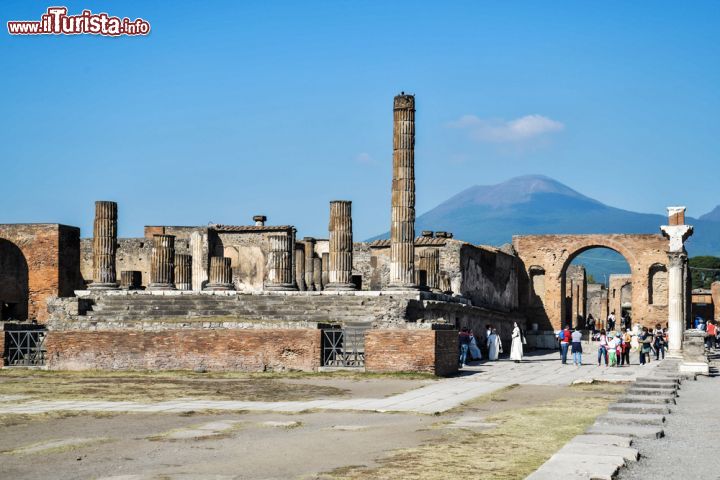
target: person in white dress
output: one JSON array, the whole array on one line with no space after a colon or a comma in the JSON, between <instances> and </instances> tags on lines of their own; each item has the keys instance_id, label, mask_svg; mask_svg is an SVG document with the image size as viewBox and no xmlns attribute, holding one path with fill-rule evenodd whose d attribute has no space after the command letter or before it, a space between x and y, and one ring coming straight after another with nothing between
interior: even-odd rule
<instances>
[{"instance_id":1,"label":"person in white dress","mask_svg":"<svg viewBox=\"0 0 720 480\"><path fill-rule=\"evenodd\" d=\"M523 348L521 332L516 322L514 324L514 328L512 334L512 342L511 346L510 359L518 363L522 360L523 354Z\"/></svg>"},{"instance_id":2,"label":"person in white dress","mask_svg":"<svg viewBox=\"0 0 720 480\"><path fill-rule=\"evenodd\" d=\"M488 358L490 361L494 361L498 360L499 353L503 352L502 351L502 347L500 339L495 329L492 329L491 333L487 340L488 354Z\"/></svg>"}]
</instances>

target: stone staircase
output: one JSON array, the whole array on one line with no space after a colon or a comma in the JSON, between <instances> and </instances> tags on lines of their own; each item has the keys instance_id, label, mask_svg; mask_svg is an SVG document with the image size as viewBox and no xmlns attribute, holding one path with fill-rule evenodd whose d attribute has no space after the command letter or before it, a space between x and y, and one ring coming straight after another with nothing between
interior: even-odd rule
<instances>
[{"instance_id":1,"label":"stone staircase","mask_svg":"<svg viewBox=\"0 0 720 480\"><path fill-rule=\"evenodd\" d=\"M350 325L377 322L404 322L412 299L401 296L325 295L283 295L251 294L219 295L102 295L96 298L92 307L84 316L77 317L83 327L106 328L148 328L152 323L169 328L176 324L180 328L203 326L242 328L252 323L255 328L266 322L270 326L292 323L305 327L310 327L324 323ZM69 325L55 325L57 330Z\"/></svg>"}]
</instances>

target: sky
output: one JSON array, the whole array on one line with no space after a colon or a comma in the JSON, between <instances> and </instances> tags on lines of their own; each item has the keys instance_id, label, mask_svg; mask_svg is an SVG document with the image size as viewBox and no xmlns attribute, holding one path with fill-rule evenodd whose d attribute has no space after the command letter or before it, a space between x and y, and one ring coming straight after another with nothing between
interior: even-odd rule
<instances>
[{"instance_id":1,"label":"sky","mask_svg":"<svg viewBox=\"0 0 720 480\"><path fill-rule=\"evenodd\" d=\"M419 215L469 186L499 183L517 175L544 174L609 205L636 211L664 214L666 205L683 204L694 218L719 205L720 141L720 2L434 1L216 1L210 2L62 1L72 15L85 10L150 21L152 32L145 37L55 36L10 36L5 25L8 20L37 20L52 3L6 0L1 3L0 62L0 223L62 223L81 227L83 237L91 236L94 200L113 200L119 203L119 236L142 236L143 225L250 224L252 215L267 214L269 224L295 224L299 236L326 236L330 199L352 200L355 239L364 239L389 229L392 144L392 99L400 91L416 94L416 207Z\"/></svg>"}]
</instances>

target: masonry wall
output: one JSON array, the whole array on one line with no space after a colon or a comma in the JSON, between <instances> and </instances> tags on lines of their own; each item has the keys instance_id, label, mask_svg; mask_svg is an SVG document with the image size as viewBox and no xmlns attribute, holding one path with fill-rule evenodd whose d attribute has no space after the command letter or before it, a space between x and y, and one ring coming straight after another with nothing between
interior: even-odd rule
<instances>
[{"instance_id":1,"label":"masonry wall","mask_svg":"<svg viewBox=\"0 0 720 480\"><path fill-rule=\"evenodd\" d=\"M79 244L79 228L56 224L13 224L0 226L0 301L18 303L17 314L12 317L19 320L34 319L43 324L48 317L47 306L47 298L55 296L70 296L75 288L79 288L81 280L78 272Z\"/></svg>"},{"instance_id":2,"label":"masonry wall","mask_svg":"<svg viewBox=\"0 0 720 480\"><path fill-rule=\"evenodd\" d=\"M369 330L365 337L365 367L368 372L397 372L408 371L432 373L441 376L450 375L458 370L458 334L456 330Z\"/></svg>"},{"instance_id":3,"label":"masonry wall","mask_svg":"<svg viewBox=\"0 0 720 480\"><path fill-rule=\"evenodd\" d=\"M711 295L714 307L714 317L716 321L720 321L720 282L714 282L711 286Z\"/></svg>"},{"instance_id":4,"label":"masonry wall","mask_svg":"<svg viewBox=\"0 0 720 480\"><path fill-rule=\"evenodd\" d=\"M177 331L108 331L98 332L70 331L50 331L45 342L47 353L46 359L49 370L83 370L92 369L115 370L164 370L201 368L210 371L247 371L251 372L292 370L313 371L319 367L321 359L321 331L308 329L238 330L225 330L200 329Z\"/></svg>"}]
</instances>

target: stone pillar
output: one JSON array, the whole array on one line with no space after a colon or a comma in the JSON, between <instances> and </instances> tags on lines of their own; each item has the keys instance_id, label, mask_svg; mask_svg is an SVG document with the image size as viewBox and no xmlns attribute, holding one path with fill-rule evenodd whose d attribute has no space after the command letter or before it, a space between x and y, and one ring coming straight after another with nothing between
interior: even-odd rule
<instances>
[{"instance_id":1,"label":"stone pillar","mask_svg":"<svg viewBox=\"0 0 720 480\"><path fill-rule=\"evenodd\" d=\"M328 261L323 261L323 266L328 272L327 282L323 279L326 290L356 290L352 278L353 236L352 228L351 201L331 201L330 206L329 235L329 250Z\"/></svg>"},{"instance_id":2,"label":"stone pillar","mask_svg":"<svg viewBox=\"0 0 720 480\"><path fill-rule=\"evenodd\" d=\"M209 281L204 289L207 291L227 291L235 289L232 279L232 274L231 259L227 257L215 256L210 257L210 270Z\"/></svg>"},{"instance_id":3,"label":"stone pillar","mask_svg":"<svg viewBox=\"0 0 720 480\"><path fill-rule=\"evenodd\" d=\"M322 270L321 281L323 286L327 286L329 282L329 253L322 253L321 257L322 261Z\"/></svg>"},{"instance_id":4,"label":"stone pillar","mask_svg":"<svg viewBox=\"0 0 720 480\"><path fill-rule=\"evenodd\" d=\"M293 277L292 264L292 252L293 244L292 239L289 235L283 234L269 235L270 247L268 277L265 289L272 291L283 291L298 290L292 281Z\"/></svg>"},{"instance_id":5,"label":"stone pillar","mask_svg":"<svg viewBox=\"0 0 720 480\"><path fill-rule=\"evenodd\" d=\"M325 288L322 280L323 262L322 258L316 256L313 259L313 285L315 291L321 291Z\"/></svg>"},{"instance_id":6,"label":"stone pillar","mask_svg":"<svg viewBox=\"0 0 720 480\"><path fill-rule=\"evenodd\" d=\"M714 320L720 323L720 281L716 281L711 284L711 295L713 304L714 312Z\"/></svg>"},{"instance_id":7,"label":"stone pillar","mask_svg":"<svg viewBox=\"0 0 720 480\"><path fill-rule=\"evenodd\" d=\"M191 275L193 291L202 291L208 281L207 260L203 243L203 236L200 232L194 231L190 237L190 246L192 258L192 271Z\"/></svg>"},{"instance_id":8,"label":"stone pillar","mask_svg":"<svg viewBox=\"0 0 720 480\"><path fill-rule=\"evenodd\" d=\"M415 101L414 96L403 93L394 98L393 149L393 172L392 189L390 247L390 273L388 289L397 290L417 289L414 272L414 256L415 190L414 173Z\"/></svg>"},{"instance_id":9,"label":"stone pillar","mask_svg":"<svg viewBox=\"0 0 720 480\"><path fill-rule=\"evenodd\" d=\"M174 279L175 235L153 235L153 240L154 244L151 257L151 281L148 287L149 290L175 290Z\"/></svg>"},{"instance_id":10,"label":"stone pillar","mask_svg":"<svg viewBox=\"0 0 720 480\"><path fill-rule=\"evenodd\" d=\"M682 351L683 333L685 329L685 320L684 316L687 292L684 283L687 259L687 255L684 248L684 241L692 235L694 227L684 224L685 207L668 207L668 224L660 227L663 234L669 240L668 259L669 257L668 283L668 356L677 358L682 357Z\"/></svg>"},{"instance_id":11,"label":"stone pillar","mask_svg":"<svg viewBox=\"0 0 720 480\"><path fill-rule=\"evenodd\" d=\"M304 243L305 251L304 255L305 259L305 280L306 288L309 292L314 290L313 283L313 268L314 248L316 241L313 237L304 237L303 241Z\"/></svg>"},{"instance_id":12,"label":"stone pillar","mask_svg":"<svg viewBox=\"0 0 720 480\"><path fill-rule=\"evenodd\" d=\"M89 289L114 289L118 288L116 272L117 228L117 203L110 201L95 201L95 212L93 236L93 283L89 285Z\"/></svg>"},{"instance_id":13,"label":"stone pillar","mask_svg":"<svg viewBox=\"0 0 720 480\"><path fill-rule=\"evenodd\" d=\"M303 244L296 244L295 253L295 271L296 283L299 291L306 291L307 289L305 282L305 253Z\"/></svg>"},{"instance_id":14,"label":"stone pillar","mask_svg":"<svg viewBox=\"0 0 720 480\"><path fill-rule=\"evenodd\" d=\"M121 271L121 282L120 284L121 288L129 290L135 290L140 288L142 284L142 275L140 271Z\"/></svg>"},{"instance_id":15,"label":"stone pillar","mask_svg":"<svg viewBox=\"0 0 720 480\"><path fill-rule=\"evenodd\" d=\"M267 221L267 217L264 215L257 215L253 216L253 218L254 223L255 221L255 226L265 226L265 222Z\"/></svg>"},{"instance_id":16,"label":"stone pillar","mask_svg":"<svg viewBox=\"0 0 720 480\"><path fill-rule=\"evenodd\" d=\"M435 248L431 248L424 251L421 255L421 266L426 272L426 282L429 290L436 293L441 293L440 284L439 268L440 264L439 250Z\"/></svg>"},{"instance_id":17,"label":"stone pillar","mask_svg":"<svg viewBox=\"0 0 720 480\"><path fill-rule=\"evenodd\" d=\"M669 258L668 279L668 355L674 357L682 357L682 347L683 333L685 329L685 321L683 315L684 298L683 294L684 290L683 279L684 266L687 259L687 254L680 252L671 252L667 254Z\"/></svg>"},{"instance_id":18,"label":"stone pillar","mask_svg":"<svg viewBox=\"0 0 720 480\"><path fill-rule=\"evenodd\" d=\"M192 290L192 257L188 254L175 254L175 271L174 273L176 289L180 290L185 290L187 291Z\"/></svg>"}]
</instances>

